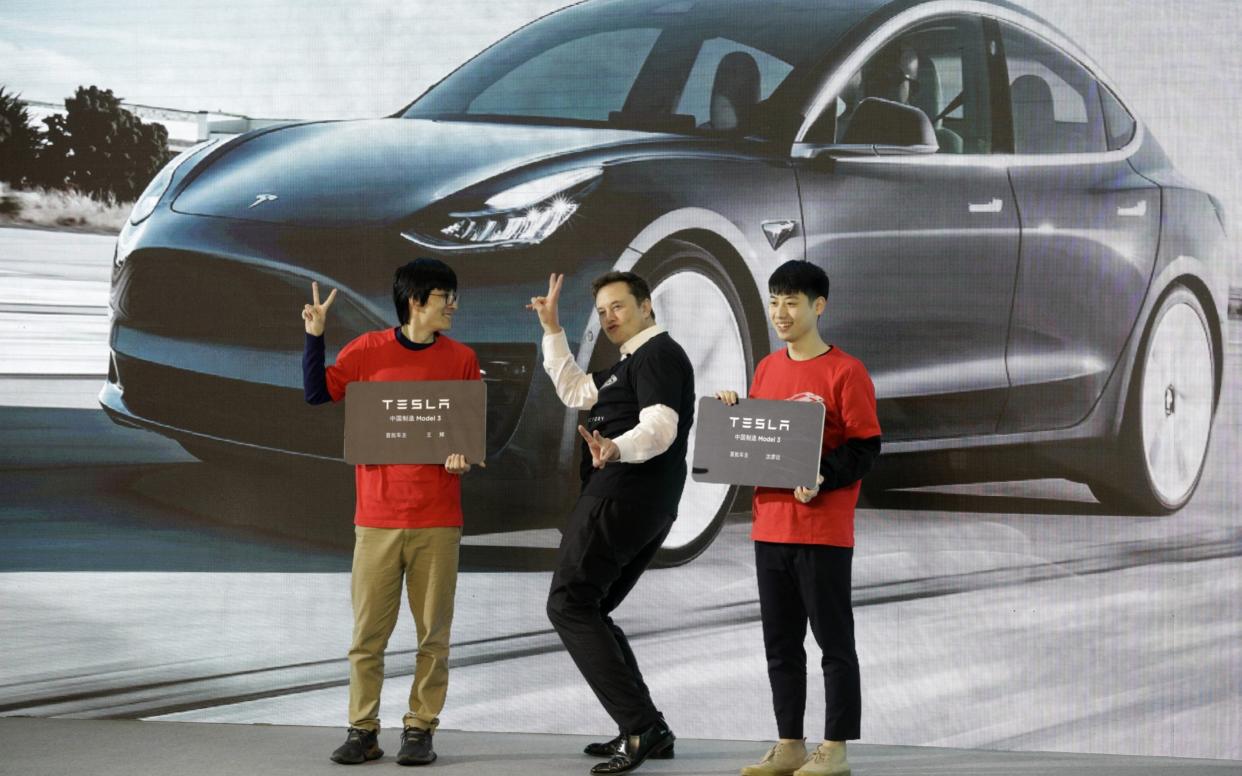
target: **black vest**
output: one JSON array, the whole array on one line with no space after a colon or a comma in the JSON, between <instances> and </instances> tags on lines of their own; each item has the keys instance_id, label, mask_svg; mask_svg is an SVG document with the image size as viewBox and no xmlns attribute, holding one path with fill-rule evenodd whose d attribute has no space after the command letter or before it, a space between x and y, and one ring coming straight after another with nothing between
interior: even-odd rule
<instances>
[{"instance_id":1,"label":"black vest","mask_svg":"<svg viewBox=\"0 0 1242 776\"><path fill-rule=\"evenodd\" d=\"M634 502L674 515L685 483L688 438L695 408L694 376L691 364L683 349L665 332L653 337L609 369L591 375L599 392L597 403L588 411L587 430L612 440L638 425L640 409L657 404L667 405L678 414L677 435L669 450L642 463L609 462L602 470L593 468L589 450L583 441L581 468L584 495Z\"/></svg>"}]
</instances>

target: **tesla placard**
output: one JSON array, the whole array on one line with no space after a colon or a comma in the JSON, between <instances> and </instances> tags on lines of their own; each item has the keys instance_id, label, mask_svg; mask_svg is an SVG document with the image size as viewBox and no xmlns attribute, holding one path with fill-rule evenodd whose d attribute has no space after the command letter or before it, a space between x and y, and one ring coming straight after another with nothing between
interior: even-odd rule
<instances>
[{"instance_id":1,"label":"tesla placard","mask_svg":"<svg viewBox=\"0 0 1242 776\"><path fill-rule=\"evenodd\" d=\"M482 380L466 381L387 381L350 383L347 388L345 418L345 460L351 464L442 464L451 453L462 453L471 464L484 460L486 437L486 388Z\"/></svg>"},{"instance_id":2,"label":"tesla placard","mask_svg":"<svg viewBox=\"0 0 1242 776\"><path fill-rule=\"evenodd\" d=\"M714 398L700 398L698 407L692 477L699 482L757 485L792 489L799 486L814 487L819 469L825 412L824 406L817 402L782 401L741 399L736 405L729 406Z\"/></svg>"}]
</instances>

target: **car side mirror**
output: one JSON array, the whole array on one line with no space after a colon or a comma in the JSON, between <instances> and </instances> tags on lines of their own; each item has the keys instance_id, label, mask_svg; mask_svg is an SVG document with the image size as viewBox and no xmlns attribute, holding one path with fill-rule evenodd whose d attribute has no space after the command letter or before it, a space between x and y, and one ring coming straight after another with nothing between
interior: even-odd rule
<instances>
[{"instance_id":1,"label":"car side mirror","mask_svg":"<svg viewBox=\"0 0 1242 776\"><path fill-rule=\"evenodd\" d=\"M862 100L852 113L839 119L847 124L840 143L826 144L796 143L791 154L798 158L889 155L932 154L939 151L939 144L930 120L922 110L906 104L874 97Z\"/></svg>"}]
</instances>

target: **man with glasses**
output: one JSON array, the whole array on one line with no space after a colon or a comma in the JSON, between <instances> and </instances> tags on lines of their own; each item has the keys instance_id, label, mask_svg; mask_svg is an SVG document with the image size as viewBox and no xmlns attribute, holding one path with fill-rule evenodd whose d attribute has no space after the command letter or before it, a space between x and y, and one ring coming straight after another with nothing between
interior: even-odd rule
<instances>
[{"instance_id":1,"label":"man with glasses","mask_svg":"<svg viewBox=\"0 0 1242 776\"><path fill-rule=\"evenodd\" d=\"M453 614L462 521L460 476L472 468L461 454L450 454L443 465L360 465L356 467L355 544L351 579L354 625L350 661L349 728L346 741L330 755L337 764L356 764L383 757L378 744L380 694L384 675L384 652L398 617L403 577L418 636L418 653L397 763L404 765L426 765L437 759L431 741L447 692L450 629ZM312 284L313 301L303 308L306 337L303 365L306 400L313 405L344 399L348 383L362 381L481 380L478 358L470 348L445 336L458 305L456 273L444 263L433 259L417 259L396 270L393 295L400 326L364 334L351 341L340 352L334 364L325 369L324 333L327 313L337 294L335 289L321 303L317 283Z\"/></svg>"}]
</instances>

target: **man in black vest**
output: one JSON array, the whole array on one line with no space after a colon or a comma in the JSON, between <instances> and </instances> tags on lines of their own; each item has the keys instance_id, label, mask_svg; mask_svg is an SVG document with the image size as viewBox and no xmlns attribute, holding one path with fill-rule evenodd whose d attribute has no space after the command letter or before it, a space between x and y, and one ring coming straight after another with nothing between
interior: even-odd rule
<instances>
[{"instance_id":1,"label":"man in black vest","mask_svg":"<svg viewBox=\"0 0 1242 776\"><path fill-rule=\"evenodd\" d=\"M609 616L632 589L671 529L685 481L687 445L694 409L693 369L683 349L655 322L648 283L633 272L609 272L592 283L601 331L621 350L622 360L604 371L588 375L576 364L558 319L558 300L564 276L552 274L546 296L532 298L529 308L536 311L543 329L544 368L555 383L558 396L568 407L590 411L586 426L577 428L583 438L582 491L563 534L547 604L547 614L577 666L621 732L613 741L588 745L585 753L609 759L592 767L593 774L619 774L635 769L649 757L672 758L675 738L654 704L625 635Z\"/></svg>"}]
</instances>

